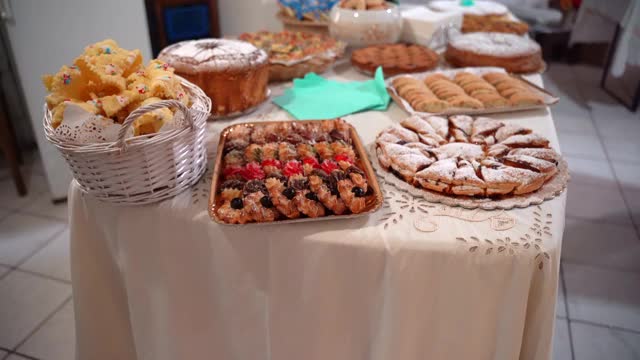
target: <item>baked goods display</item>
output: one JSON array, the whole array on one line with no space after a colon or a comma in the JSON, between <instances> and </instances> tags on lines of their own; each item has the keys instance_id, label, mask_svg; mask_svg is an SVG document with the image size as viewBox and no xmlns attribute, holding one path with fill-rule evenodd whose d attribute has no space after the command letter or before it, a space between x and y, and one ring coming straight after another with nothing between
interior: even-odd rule
<instances>
[{"instance_id":1,"label":"baked goods display","mask_svg":"<svg viewBox=\"0 0 640 360\"><path fill-rule=\"evenodd\" d=\"M377 67L382 66L385 76L391 76L403 73L422 72L430 70L437 66L439 59L437 53L429 48L424 46L412 44L388 44L384 45L376 45L355 50L352 52L351 61L354 66L364 72L371 74L375 71Z\"/></svg>"},{"instance_id":2,"label":"baked goods display","mask_svg":"<svg viewBox=\"0 0 640 360\"><path fill-rule=\"evenodd\" d=\"M302 32L296 32L284 31L276 33L265 31L251 33L244 33L239 36L240 40L246 41L262 49L268 53L269 61L269 80L274 81L282 81L304 76L308 72L321 73L328 69L344 52L345 44L325 35Z\"/></svg>"},{"instance_id":3,"label":"baked goods display","mask_svg":"<svg viewBox=\"0 0 640 360\"><path fill-rule=\"evenodd\" d=\"M483 73L474 73L469 71L433 72L422 78L411 76L399 76L389 80L394 92L412 107L408 111L422 112L435 114L459 110L466 111L484 111L488 112L509 109L529 108L539 106L544 106L546 103L542 93L521 80L503 72L492 71Z\"/></svg>"},{"instance_id":4,"label":"baked goods display","mask_svg":"<svg viewBox=\"0 0 640 360\"><path fill-rule=\"evenodd\" d=\"M517 20L513 20L506 16L482 15L464 14L461 30L464 33L481 32L510 33L520 35L526 34L529 30L528 24Z\"/></svg>"},{"instance_id":5,"label":"baked goods display","mask_svg":"<svg viewBox=\"0 0 640 360\"><path fill-rule=\"evenodd\" d=\"M175 68L176 73L197 85L210 97L213 103L212 113L217 116L224 116L240 113L256 106L265 101L267 96L267 85L269 73L267 53L249 43L241 41L225 39L200 39L180 42L169 46L161 51L159 58Z\"/></svg>"},{"instance_id":6,"label":"baked goods display","mask_svg":"<svg viewBox=\"0 0 640 360\"><path fill-rule=\"evenodd\" d=\"M113 124L121 124L132 111L144 105L152 104L164 100L178 100L189 107L190 99L178 77L174 75L174 69L160 60L152 60L145 66L139 49L130 51L119 47L115 41L109 39L87 46L81 55L74 60L73 65L61 67L57 74L43 75L43 83L49 93L46 97L47 106L52 113L51 126L56 129L63 123L65 111L69 106L74 106L89 114L98 115L102 122ZM164 125L173 122L174 109L162 108L143 115L133 123L133 135L145 135L155 133Z\"/></svg>"},{"instance_id":7,"label":"baked goods display","mask_svg":"<svg viewBox=\"0 0 640 360\"><path fill-rule=\"evenodd\" d=\"M559 154L549 147L549 140L520 125L510 124L483 117L473 118L466 115L457 115L446 118L437 116L423 117L413 116L406 119L399 124L389 127L381 132L376 139L376 153L380 166L410 184L424 190L454 196L485 198L501 198L535 192L556 175L561 158Z\"/></svg>"},{"instance_id":8,"label":"baked goods display","mask_svg":"<svg viewBox=\"0 0 640 360\"><path fill-rule=\"evenodd\" d=\"M211 212L214 219L227 224L242 224L252 222L269 222L280 220L324 217L330 215L341 215L356 214L371 211L381 205L382 197L376 180L354 129L341 119L317 121L255 123L235 125L224 130L221 136L217 169L212 187Z\"/></svg>"},{"instance_id":9,"label":"baked goods display","mask_svg":"<svg viewBox=\"0 0 640 360\"><path fill-rule=\"evenodd\" d=\"M386 10L390 7L385 0L341 0L338 6L341 8L355 10Z\"/></svg>"},{"instance_id":10,"label":"baked goods display","mask_svg":"<svg viewBox=\"0 0 640 360\"><path fill-rule=\"evenodd\" d=\"M501 67L512 73L529 73L541 71L544 65L539 44L528 38L512 34L498 33L475 32L455 36L450 39L444 55L447 62L456 67L468 67L491 66Z\"/></svg>"}]
</instances>

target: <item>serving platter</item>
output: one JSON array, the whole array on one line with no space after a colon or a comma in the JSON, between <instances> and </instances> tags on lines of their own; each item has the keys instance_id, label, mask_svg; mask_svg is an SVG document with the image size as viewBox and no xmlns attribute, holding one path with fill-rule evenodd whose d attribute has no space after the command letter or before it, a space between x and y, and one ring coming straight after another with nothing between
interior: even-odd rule
<instances>
[{"instance_id":1,"label":"serving platter","mask_svg":"<svg viewBox=\"0 0 640 360\"><path fill-rule=\"evenodd\" d=\"M232 125L227 127L221 131L217 151L210 192L208 209L211 219L220 224L231 226L250 226L272 224L281 224L320 221L345 219L349 219L368 215L380 209L384 201L382 192L371 164L365 148L357 132L353 126L349 124L348 125L352 145L357 157L355 165L362 170L365 174L368 185L371 189L371 193L366 196L365 202L366 206L362 212L355 214L337 215L333 214L315 218L305 217L294 219L284 219L271 222L253 222L245 224L229 224L225 222L218 216L217 211L222 204L222 200L220 194L220 187L222 183L222 177L224 153L225 146L228 136L236 129L240 127L247 127L262 126L280 123L293 123L297 121L259 121ZM310 120L305 122L319 122L327 120Z\"/></svg>"}]
</instances>

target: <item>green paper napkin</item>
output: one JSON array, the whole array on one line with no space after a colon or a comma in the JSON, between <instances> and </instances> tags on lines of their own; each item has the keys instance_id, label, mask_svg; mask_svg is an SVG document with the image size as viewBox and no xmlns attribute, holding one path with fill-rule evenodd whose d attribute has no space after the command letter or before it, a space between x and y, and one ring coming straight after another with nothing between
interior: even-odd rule
<instances>
[{"instance_id":1,"label":"green paper napkin","mask_svg":"<svg viewBox=\"0 0 640 360\"><path fill-rule=\"evenodd\" d=\"M303 120L318 119L329 119L369 110L387 110L390 99L385 87L383 71L380 66L376 71L374 79L362 82L341 82L328 80L314 73L310 73L301 79L295 79L292 87L286 90L283 95L272 100L297 119Z\"/></svg>"}]
</instances>

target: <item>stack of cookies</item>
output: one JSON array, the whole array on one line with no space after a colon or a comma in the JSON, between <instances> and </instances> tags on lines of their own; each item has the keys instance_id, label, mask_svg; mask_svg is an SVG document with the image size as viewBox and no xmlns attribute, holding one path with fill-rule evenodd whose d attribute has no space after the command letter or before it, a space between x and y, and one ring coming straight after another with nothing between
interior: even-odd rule
<instances>
[{"instance_id":1,"label":"stack of cookies","mask_svg":"<svg viewBox=\"0 0 640 360\"><path fill-rule=\"evenodd\" d=\"M471 110L543 105L544 101L542 97L536 93L521 81L505 73L493 72L481 76L466 72L458 72L451 78L441 73L436 73L428 76L422 81L412 76L404 76L393 79L392 84L397 94L408 102L414 111L432 113L439 113L451 108L471 109Z\"/></svg>"}]
</instances>

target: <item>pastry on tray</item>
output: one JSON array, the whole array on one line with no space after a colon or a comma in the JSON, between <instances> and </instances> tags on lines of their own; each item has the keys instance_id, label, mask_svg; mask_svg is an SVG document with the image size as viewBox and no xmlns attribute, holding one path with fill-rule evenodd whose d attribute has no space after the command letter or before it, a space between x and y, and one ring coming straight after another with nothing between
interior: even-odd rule
<instances>
[{"instance_id":1,"label":"pastry on tray","mask_svg":"<svg viewBox=\"0 0 640 360\"><path fill-rule=\"evenodd\" d=\"M520 35L524 35L529 31L529 27L526 23L514 20L512 20L506 16L464 14L461 30L463 33L482 32L509 33Z\"/></svg>"},{"instance_id":2,"label":"pastry on tray","mask_svg":"<svg viewBox=\"0 0 640 360\"><path fill-rule=\"evenodd\" d=\"M268 58L265 52L246 42L226 39L200 39L180 42L169 46L161 51L158 57L176 69L176 73L199 86L211 99L213 104L212 111L214 115L222 116L240 113L258 105L266 100L269 70L268 65Z\"/></svg>"},{"instance_id":3,"label":"pastry on tray","mask_svg":"<svg viewBox=\"0 0 640 360\"><path fill-rule=\"evenodd\" d=\"M240 124L223 131L222 155L218 166L217 181L212 216L223 223L238 224L305 218L316 218L332 215L358 214L372 209L372 204L377 197L381 197L377 184L372 185L372 175L367 175L363 168L364 160L354 147L357 139L352 138L352 129L343 119L297 122L277 122L262 124ZM410 134L408 130L397 130L398 136Z\"/></svg>"},{"instance_id":4,"label":"pastry on tray","mask_svg":"<svg viewBox=\"0 0 640 360\"><path fill-rule=\"evenodd\" d=\"M475 32L455 36L450 40L444 55L447 62L456 67L471 67L492 66L504 68L507 72L516 73L531 73L540 71L545 67L542 58L541 49L538 43L531 39L513 34L490 32Z\"/></svg>"},{"instance_id":5,"label":"pastry on tray","mask_svg":"<svg viewBox=\"0 0 640 360\"><path fill-rule=\"evenodd\" d=\"M531 130L518 125L500 122L486 117L473 118L466 115L455 115L447 118L436 116L423 117L413 116L401 122L401 128L396 125L387 128L378 135L376 142L376 152L380 166L408 183L423 189L454 196L481 197L491 197L527 194L538 190L557 173L560 155L549 147L549 141Z\"/></svg>"},{"instance_id":6,"label":"pastry on tray","mask_svg":"<svg viewBox=\"0 0 640 360\"><path fill-rule=\"evenodd\" d=\"M352 64L359 69L367 73L373 73L377 67L382 66L385 76L391 76L403 73L421 72L431 70L437 66L439 59L438 55L428 47L414 44L388 44L384 45L377 45L354 50L351 57Z\"/></svg>"},{"instance_id":7,"label":"pastry on tray","mask_svg":"<svg viewBox=\"0 0 640 360\"><path fill-rule=\"evenodd\" d=\"M432 113L440 113L450 109L467 109L471 110L526 107L544 105L544 100L541 96L522 81L508 74L499 72L490 72L481 76L465 71L460 71L449 77L441 73L436 73L429 75L423 80L410 76L402 76L394 78L391 83L398 95L408 102L414 111Z\"/></svg>"},{"instance_id":8,"label":"pastry on tray","mask_svg":"<svg viewBox=\"0 0 640 360\"><path fill-rule=\"evenodd\" d=\"M312 72L320 73L326 71L344 52L345 44L326 35L303 32L282 31L277 33L266 31L261 31L253 33L244 33L239 36L240 40L246 41L266 51L269 57L269 81L284 81L303 76L307 73Z\"/></svg>"}]
</instances>

